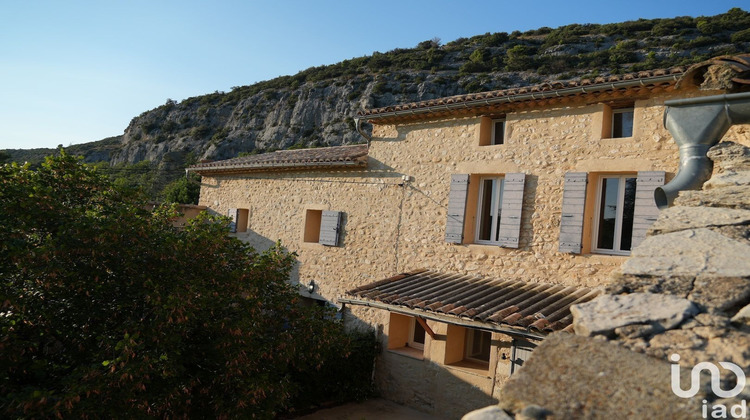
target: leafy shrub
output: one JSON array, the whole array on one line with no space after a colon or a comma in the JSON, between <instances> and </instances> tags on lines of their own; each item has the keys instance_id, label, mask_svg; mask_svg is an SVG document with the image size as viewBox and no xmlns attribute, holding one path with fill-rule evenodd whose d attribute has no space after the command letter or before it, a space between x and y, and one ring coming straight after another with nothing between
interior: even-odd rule
<instances>
[{"instance_id":1,"label":"leafy shrub","mask_svg":"<svg viewBox=\"0 0 750 420\"><path fill-rule=\"evenodd\" d=\"M162 192L164 202L168 203L191 204L198 204L200 193L200 178L196 176L192 176L190 177L181 177L167 185Z\"/></svg>"},{"instance_id":2,"label":"leafy shrub","mask_svg":"<svg viewBox=\"0 0 750 420\"><path fill-rule=\"evenodd\" d=\"M523 45L516 45L508 50L506 54L506 70L511 71L523 71L534 67L535 63L533 55L535 51L531 47Z\"/></svg>"},{"instance_id":3,"label":"leafy shrub","mask_svg":"<svg viewBox=\"0 0 750 420\"><path fill-rule=\"evenodd\" d=\"M295 259L278 245L261 254L226 233L226 218L216 219L204 213L183 229L172 228L170 218L175 215L169 207L147 212L144 202L117 189L104 178L64 153L48 160L36 171L17 165L0 167L0 272L4 276L0 286L0 375L0 412L3 418L270 418L296 403L294 397L310 383L321 384L330 378L318 377L324 368L334 370L356 360L359 369L367 363L353 353L367 350L349 338L325 309L297 304L300 296L287 280ZM318 395L336 394L334 389L317 387ZM349 378L339 378L345 386L363 386ZM369 378L370 368L360 372Z\"/></svg>"},{"instance_id":4,"label":"leafy shrub","mask_svg":"<svg viewBox=\"0 0 750 420\"><path fill-rule=\"evenodd\" d=\"M192 137L199 138L205 138L211 131L210 127L209 127L205 125L202 125L195 127L192 129L190 133Z\"/></svg>"},{"instance_id":5,"label":"leafy shrub","mask_svg":"<svg viewBox=\"0 0 750 420\"><path fill-rule=\"evenodd\" d=\"M750 28L733 33L731 37L731 42L735 43L740 42L750 42Z\"/></svg>"}]
</instances>

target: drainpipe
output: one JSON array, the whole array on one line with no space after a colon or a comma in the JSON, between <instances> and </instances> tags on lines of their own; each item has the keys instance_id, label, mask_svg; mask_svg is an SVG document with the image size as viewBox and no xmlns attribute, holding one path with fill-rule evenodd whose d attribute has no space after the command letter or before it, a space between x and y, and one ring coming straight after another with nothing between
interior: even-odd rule
<instances>
[{"instance_id":1,"label":"drainpipe","mask_svg":"<svg viewBox=\"0 0 750 420\"><path fill-rule=\"evenodd\" d=\"M368 134L363 131L361 125L362 121L362 117L354 117L356 131L365 139L368 147L369 148L370 143L372 139Z\"/></svg>"},{"instance_id":2,"label":"drainpipe","mask_svg":"<svg viewBox=\"0 0 750 420\"><path fill-rule=\"evenodd\" d=\"M658 209L664 209L670 206L680 191L700 189L711 176L714 164L706 155L708 149L717 144L732 125L750 122L750 92L665 101L666 108L664 116L664 125L672 135L679 148L680 158L680 166L677 175L666 185L655 189L654 198Z\"/></svg>"}]
</instances>

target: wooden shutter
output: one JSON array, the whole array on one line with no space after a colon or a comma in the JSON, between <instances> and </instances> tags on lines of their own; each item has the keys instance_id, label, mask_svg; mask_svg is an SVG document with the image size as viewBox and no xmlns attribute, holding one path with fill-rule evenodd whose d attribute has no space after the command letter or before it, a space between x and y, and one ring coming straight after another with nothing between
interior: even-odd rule
<instances>
[{"instance_id":1,"label":"wooden shutter","mask_svg":"<svg viewBox=\"0 0 750 420\"><path fill-rule=\"evenodd\" d=\"M231 221L229 227L229 231L232 233L236 233L237 229L237 223L239 216L239 209L235 208L232 208L228 209L228 217L230 217Z\"/></svg>"},{"instance_id":2,"label":"wooden shutter","mask_svg":"<svg viewBox=\"0 0 750 420\"><path fill-rule=\"evenodd\" d=\"M634 214L631 249L635 248L645 239L647 231L659 216L659 210L654 200L654 190L658 187L664 185L665 179L665 171L639 171L637 174L637 182L634 209Z\"/></svg>"},{"instance_id":3,"label":"wooden shutter","mask_svg":"<svg viewBox=\"0 0 750 420\"><path fill-rule=\"evenodd\" d=\"M565 176L561 219L560 224L559 252L572 253L580 253L582 246L583 220L586 193L586 189L588 174L584 172L568 172Z\"/></svg>"},{"instance_id":4,"label":"wooden shutter","mask_svg":"<svg viewBox=\"0 0 750 420\"><path fill-rule=\"evenodd\" d=\"M466 203L468 194L469 174L452 174L451 181L447 214L445 238L446 242L458 244L462 243L463 237Z\"/></svg>"},{"instance_id":5,"label":"wooden shutter","mask_svg":"<svg viewBox=\"0 0 750 420\"><path fill-rule=\"evenodd\" d=\"M502 196L500 226L497 240L502 247L518 248L519 244L523 198L525 179L525 173L511 173L505 175Z\"/></svg>"},{"instance_id":6,"label":"wooden shutter","mask_svg":"<svg viewBox=\"0 0 750 420\"><path fill-rule=\"evenodd\" d=\"M338 246L340 236L341 220L342 212L336 211L323 210L321 218L320 231L319 239L318 243L328 246Z\"/></svg>"}]
</instances>

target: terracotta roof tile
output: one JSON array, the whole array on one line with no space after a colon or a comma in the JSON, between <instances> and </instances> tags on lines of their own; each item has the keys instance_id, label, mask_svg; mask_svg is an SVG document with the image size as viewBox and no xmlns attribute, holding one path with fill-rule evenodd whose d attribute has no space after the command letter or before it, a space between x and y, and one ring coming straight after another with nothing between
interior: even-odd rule
<instances>
[{"instance_id":1,"label":"terracotta roof tile","mask_svg":"<svg viewBox=\"0 0 750 420\"><path fill-rule=\"evenodd\" d=\"M201 163L192 166L187 169L200 173L220 173L271 170L285 170L303 168L320 167L367 166L368 146L364 144L292 150L283 150L267 153L211 162Z\"/></svg>"},{"instance_id":2,"label":"terracotta roof tile","mask_svg":"<svg viewBox=\"0 0 750 420\"><path fill-rule=\"evenodd\" d=\"M441 273L429 270L419 270L402 274L350 290L346 293L362 302L379 302L396 308L401 307L422 311L427 314L432 312L485 323L515 327L537 332L570 331L572 320L569 306L591 300L599 294L598 290L571 287L557 284L535 283L468 275Z\"/></svg>"},{"instance_id":3,"label":"terracotta roof tile","mask_svg":"<svg viewBox=\"0 0 750 420\"><path fill-rule=\"evenodd\" d=\"M359 116L365 119L370 119L383 116L388 117L395 113L420 110L422 114L427 109L435 108L436 111L442 106L461 104L466 107L479 106L484 106L486 100L501 98L511 100L518 95L540 93L559 93L567 89L586 87L609 89L613 83L631 81L641 81L645 84L652 83L663 83L657 78L671 76L669 83L675 83L685 71L685 67L674 67L674 68L635 72L621 75L600 76L593 79L583 79L547 82L537 85L453 96L365 110L360 112Z\"/></svg>"}]
</instances>

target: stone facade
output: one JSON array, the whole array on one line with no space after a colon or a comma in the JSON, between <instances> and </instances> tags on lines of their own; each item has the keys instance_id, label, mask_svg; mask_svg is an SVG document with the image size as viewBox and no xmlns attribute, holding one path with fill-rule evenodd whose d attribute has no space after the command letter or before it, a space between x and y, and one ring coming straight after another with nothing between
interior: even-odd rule
<instances>
[{"instance_id":1,"label":"stone facade","mask_svg":"<svg viewBox=\"0 0 750 420\"><path fill-rule=\"evenodd\" d=\"M427 119L411 122L374 124L366 169L314 169L303 171L259 171L227 175L203 174L200 204L223 216L231 209L248 210L236 236L261 250L278 241L299 255L293 280L303 285L316 284L312 294L301 287L302 295L335 303L352 288L416 268L574 286L596 287L610 284L610 275L627 257L591 253L594 201L589 199L584 215L583 250L579 255L558 252L564 179L565 172L612 173L635 173L639 171L666 171L668 181L677 172L679 153L662 123L665 100L699 94L692 90L668 91L634 98L634 124L632 137L603 139L609 106L585 95L568 104L533 106L503 113L506 120L505 140L503 145L479 146L479 140L486 128L482 115ZM500 389L509 377L511 336L493 332L489 366L482 369L446 363L450 351L448 324L428 320L435 337L426 337L422 354L385 350L378 360L375 379L384 397L453 419L473 409L498 401ZM470 174L473 183L483 175L502 175L510 173L526 173L518 249L472 243L452 244L445 242L446 220L452 174ZM319 210L343 211L339 247L324 246L305 238L309 215ZM387 311L360 306L347 306L347 321L354 326L371 326L382 333L384 350L388 348L394 316ZM467 238L473 235L477 191L470 188L466 224ZM750 134L742 127L734 127L725 138L750 145ZM596 183L590 183L589 197L596 196Z\"/></svg>"}]
</instances>

